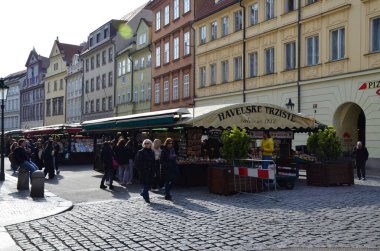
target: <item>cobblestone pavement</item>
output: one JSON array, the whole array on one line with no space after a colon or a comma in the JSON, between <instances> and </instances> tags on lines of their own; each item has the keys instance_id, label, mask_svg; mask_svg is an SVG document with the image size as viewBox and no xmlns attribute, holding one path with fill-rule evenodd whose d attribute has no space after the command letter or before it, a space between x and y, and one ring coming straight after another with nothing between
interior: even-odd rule
<instances>
[{"instance_id":1,"label":"cobblestone pavement","mask_svg":"<svg viewBox=\"0 0 380 251\"><path fill-rule=\"evenodd\" d=\"M128 200L115 200L75 205L72 211L38 220L7 226L6 229L19 246L24 250L273 250L287 248L326 248L344 250L371 249L380 250L380 180L357 181L355 186L326 187L315 187L297 184L294 190L283 190L254 194L238 194L230 196L222 196L211 194L204 188L177 189L173 191L174 202L166 201L161 194L151 194L152 203L148 205L139 197L134 197Z\"/></svg>"}]
</instances>

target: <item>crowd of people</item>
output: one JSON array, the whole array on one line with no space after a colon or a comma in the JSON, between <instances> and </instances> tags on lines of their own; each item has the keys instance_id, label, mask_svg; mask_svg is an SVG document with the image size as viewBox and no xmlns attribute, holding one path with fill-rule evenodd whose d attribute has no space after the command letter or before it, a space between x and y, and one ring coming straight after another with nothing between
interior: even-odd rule
<instances>
[{"instance_id":1,"label":"crowd of people","mask_svg":"<svg viewBox=\"0 0 380 251\"><path fill-rule=\"evenodd\" d=\"M121 186L126 186L132 183L134 169L138 171L139 180L142 186L142 190L141 195L146 202L150 203L149 191L157 192L160 188L164 189L166 200L172 200L171 189L178 174L178 167L176 161L176 153L173 144L173 139L167 138L163 144L158 138L153 141L146 139L142 142L141 147L135 154L132 140L126 140L121 136L117 142L105 141L102 146L101 157L104 169L104 174L101 181L100 188L103 189L107 188L106 184L108 184L108 188L114 190L113 181L116 175Z\"/></svg>"},{"instance_id":2,"label":"crowd of people","mask_svg":"<svg viewBox=\"0 0 380 251\"><path fill-rule=\"evenodd\" d=\"M43 170L45 174L49 179L53 179L56 174L57 176L60 172L59 168L60 158L60 146L57 142L52 139L45 140L41 138L37 139L28 139L22 138L17 141L13 139L10 147L8 157L14 174L21 168L25 169L30 172L30 176L37 170Z\"/></svg>"}]
</instances>

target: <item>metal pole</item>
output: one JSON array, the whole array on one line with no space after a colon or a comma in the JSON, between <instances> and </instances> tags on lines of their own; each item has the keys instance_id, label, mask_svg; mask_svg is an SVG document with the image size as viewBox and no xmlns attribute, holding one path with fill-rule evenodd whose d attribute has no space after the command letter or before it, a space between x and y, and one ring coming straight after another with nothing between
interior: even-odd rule
<instances>
[{"instance_id":1,"label":"metal pole","mask_svg":"<svg viewBox=\"0 0 380 251\"><path fill-rule=\"evenodd\" d=\"M1 106L1 166L0 181L4 181L5 180L4 165L4 147L5 149L4 142L4 99L2 99Z\"/></svg>"}]
</instances>

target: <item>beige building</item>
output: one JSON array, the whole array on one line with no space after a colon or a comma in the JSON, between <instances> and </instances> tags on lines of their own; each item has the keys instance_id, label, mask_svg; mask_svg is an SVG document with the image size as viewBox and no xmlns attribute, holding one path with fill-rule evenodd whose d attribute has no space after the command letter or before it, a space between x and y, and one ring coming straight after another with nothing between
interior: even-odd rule
<instances>
[{"instance_id":1,"label":"beige building","mask_svg":"<svg viewBox=\"0 0 380 251\"><path fill-rule=\"evenodd\" d=\"M67 68L71 63L74 54L80 53L82 46L60 43L58 37L54 42L49 58L50 63L46 73L45 82L45 109L44 126L48 125L61 124L65 123L65 111L66 89L66 85L65 78L67 74Z\"/></svg>"},{"instance_id":2,"label":"beige building","mask_svg":"<svg viewBox=\"0 0 380 251\"><path fill-rule=\"evenodd\" d=\"M211 1L213 5L224 4L216 11L196 16L194 27L197 35L195 97L196 107L219 103L263 102L284 106L290 103L294 104L295 111L311 116L329 125L335 126L342 140L345 152L350 152L357 140L363 141L368 148L371 160L368 164L374 166L380 161L380 34L380 0L301 0L301 10L298 9L298 1L293 0L285 1L266 0L242 1L244 8L240 7L239 1ZM306 135L296 135L295 144L305 144Z\"/></svg>"}]
</instances>

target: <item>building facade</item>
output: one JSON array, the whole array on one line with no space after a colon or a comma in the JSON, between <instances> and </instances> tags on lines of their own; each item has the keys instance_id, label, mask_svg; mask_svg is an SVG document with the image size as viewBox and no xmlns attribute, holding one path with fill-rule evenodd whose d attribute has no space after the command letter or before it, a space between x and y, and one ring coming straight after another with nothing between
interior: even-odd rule
<instances>
[{"instance_id":1,"label":"building facade","mask_svg":"<svg viewBox=\"0 0 380 251\"><path fill-rule=\"evenodd\" d=\"M4 84L9 87L8 91L7 98L4 104L4 131L8 131L13 130L20 129L20 88L23 84L26 76L26 69L9 75L4 79Z\"/></svg>"},{"instance_id":2,"label":"building facade","mask_svg":"<svg viewBox=\"0 0 380 251\"><path fill-rule=\"evenodd\" d=\"M380 125L379 95L380 61L380 0L370 1L341 0L337 1L319 0L301 0L301 9L296 1L257 0L259 1L242 1L242 8L239 1L233 1L213 12L198 16L194 26L197 34L196 65L196 105L200 106L218 103L265 102L283 106L294 102L295 111L314 117L325 124L334 126L342 140L345 152L349 153L358 140L363 141L369 150L371 159L368 165L377 166L380 160L380 136L377 129ZM305 144L306 135L296 135L295 144ZM209 4L217 5L227 1L209 1Z\"/></svg>"},{"instance_id":3,"label":"building facade","mask_svg":"<svg viewBox=\"0 0 380 251\"><path fill-rule=\"evenodd\" d=\"M118 55L116 59L117 70L116 85L116 89L117 97L115 109L115 115L118 116L127 115L146 112L150 112L151 90L151 67L152 59L150 50L151 42L151 22L141 17L140 20L134 31L135 35L126 49L122 50Z\"/></svg>"},{"instance_id":4,"label":"building facade","mask_svg":"<svg viewBox=\"0 0 380 251\"><path fill-rule=\"evenodd\" d=\"M71 63L74 54L79 54L82 50L82 46L75 45L62 43L57 38L54 42L50 55L49 60L50 64L47 70L47 73L45 79L45 116L44 125L50 125L61 124L65 123L66 115L65 103L66 97L66 83L65 79L67 75L67 71L68 67Z\"/></svg>"},{"instance_id":5,"label":"building facade","mask_svg":"<svg viewBox=\"0 0 380 251\"><path fill-rule=\"evenodd\" d=\"M65 123L69 124L72 123L81 123L82 105L82 90L83 68L83 63L80 59L79 54L74 54L72 59L67 71L66 82L66 116Z\"/></svg>"},{"instance_id":6,"label":"building facade","mask_svg":"<svg viewBox=\"0 0 380 251\"><path fill-rule=\"evenodd\" d=\"M29 54L27 61L25 65L27 69L26 77L20 89L20 111L21 129L27 129L35 127L43 126L44 118L44 105L45 99L44 82L47 69L49 66L49 59L45 57L39 55L34 48Z\"/></svg>"},{"instance_id":7,"label":"building facade","mask_svg":"<svg viewBox=\"0 0 380 251\"><path fill-rule=\"evenodd\" d=\"M192 83L193 79L193 63L194 47L193 40L194 36L192 27L191 25L194 19L195 11L195 7L194 0L154 0L149 3L148 7L152 12L153 17L152 26L152 66L151 109L152 111L182 107L192 107L193 91Z\"/></svg>"}]
</instances>

